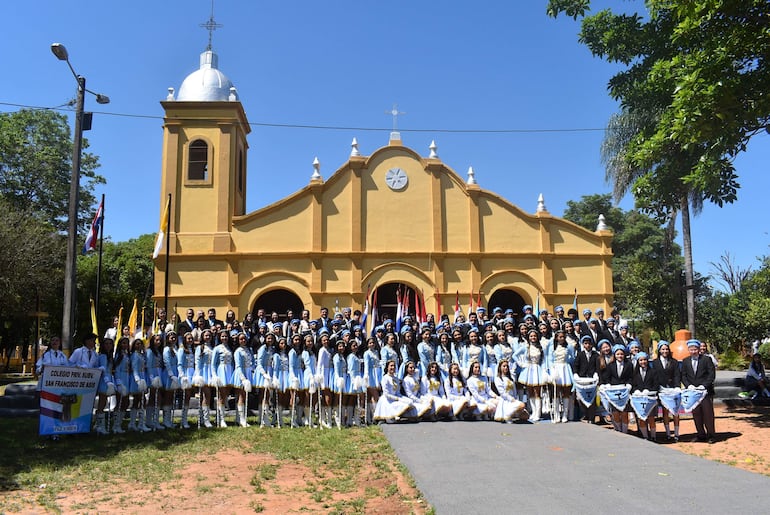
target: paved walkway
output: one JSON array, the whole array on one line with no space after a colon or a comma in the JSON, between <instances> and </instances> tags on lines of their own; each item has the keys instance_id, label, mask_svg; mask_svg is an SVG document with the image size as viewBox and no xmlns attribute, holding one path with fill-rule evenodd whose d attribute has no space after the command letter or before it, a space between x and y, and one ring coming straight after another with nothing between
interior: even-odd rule
<instances>
[{"instance_id":1,"label":"paved walkway","mask_svg":"<svg viewBox=\"0 0 770 515\"><path fill-rule=\"evenodd\" d=\"M762 510L770 490L770 478L693 456L604 428L577 422L562 424L545 423L513 425L490 422L421 423L384 425L383 430L401 461L411 472L419 489L438 514L501 513L618 513L624 510L634 513L676 512L681 513L736 513Z\"/></svg>"}]
</instances>

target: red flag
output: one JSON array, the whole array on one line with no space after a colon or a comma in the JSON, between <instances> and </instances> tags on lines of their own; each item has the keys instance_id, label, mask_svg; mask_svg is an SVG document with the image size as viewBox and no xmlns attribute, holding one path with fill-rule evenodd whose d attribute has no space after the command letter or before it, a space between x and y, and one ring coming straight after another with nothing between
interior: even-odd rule
<instances>
[{"instance_id":1,"label":"red flag","mask_svg":"<svg viewBox=\"0 0 770 515\"><path fill-rule=\"evenodd\" d=\"M440 298L440 294L438 290L436 289L435 293L437 309L437 320L441 320L442 312L442 308Z\"/></svg>"},{"instance_id":2,"label":"red flag","mask_svg":"<svg viewBox=\"0 0 770 515\"><path fill-rule=\"evenodd\" d=\"M456 294L455 313L455 322L456 322L461 312L459 301L459 290L457 290Z\"/></svg>"},{"instance_id":3,"label":"red flag","mask_svg":"<svg viewBox=\"0 0 770 515\"><path fill-rule=\"evenodd\" d=\"M469 314L474 311L473 306L473 293L472 290L469 296Z\"/></svg>"},{"instance_id":4,"label":"red flag","mask_svg":"<svg viewBox=\"0 0 770 515\"><path fill-rule=\"evenodd\" d=\"M408 315L409 315L409 306L410 308L409 295L410 291L408 287L404 288L403 302L404 306L403 307L403 312L402 316L404 317Z\"/></svg>"},{"instance_id":5,"label":"red flag","mask_svg":"<svg viewBox=\"0 0 770 515\"><path fill-rule=\"evenodd\" d=\"M422 315L423 320L420 321L422 322L426 322L427 320L427 312L425 304L425 298L424 293L421 289L420 293L420 297L418 301L420 306L420 308Z\"/></svg>"},{"instance_id":6,"label":"red flag","mask_svg":"<svg viewBox=\"0 0 770 515\"><path fill-rule=\"evenodd\" d=\"M480 290L477 292L476 309L477 307L477 311L480 306L481 308L480 295L481 294Z\"/></svg>"},{"instance_id":7,"label":"red flag","mask_svg":"<svg viewBox=\"0 0 770 515\"><path fill-rule=\"evenodd\" d=\"M415 290L415 306L416 318L419 323L423 323L423 313L421 309L421 304L419 295Z\"/></svg>"}]
</instances>

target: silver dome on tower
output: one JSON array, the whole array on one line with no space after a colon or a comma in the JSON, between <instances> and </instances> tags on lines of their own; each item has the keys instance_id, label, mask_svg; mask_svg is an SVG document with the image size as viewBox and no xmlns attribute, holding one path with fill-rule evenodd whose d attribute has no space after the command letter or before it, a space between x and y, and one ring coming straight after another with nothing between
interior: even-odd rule
<instances>
[{"instance_id":1,"label":"silver dome on tower","mask_svg":"<svg viewBox=\"0 0 770 515\"><path fill-rule=\"evenodd\" d=\"M233 85L226 75L218 69L218 56L209 48L200 55L200 68L186 77L179 90L176 101L226 101L231 100L230 96Z\"/></svg>"}]
</instances>

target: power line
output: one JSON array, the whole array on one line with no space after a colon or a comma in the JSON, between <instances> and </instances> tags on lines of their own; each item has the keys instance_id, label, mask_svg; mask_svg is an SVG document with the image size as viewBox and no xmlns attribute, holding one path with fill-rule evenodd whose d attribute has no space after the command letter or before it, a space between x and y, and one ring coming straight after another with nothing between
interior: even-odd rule
<instances>
[{"instance_id":1,"label":"power line","mask_svg":"<svg viewBox=\"0 0 770 515\"><path fill-rule=\"evenodd\" d=\"M605 132L608 128L582 128L540 129L465 129L417 128L413 129L399 128L399 132L414 133L442 133L465 134L516 134L539 133L568 133L591 132ZM301 129L324 130L355 131L368 131L389 132L393 129L386 127L367 127L302 124L255 122L249 121L250 126L274 128ZM93 111L94 114L119 117L136 118L163 120L164 116L109 112L105 111ZM71 112L73 109L62 109L61 106L53 107L36 106L4 102L0 102L0 105L29 109L51 110ZM187 121L183 118L173 118L176 120Z\"/></svg>"}]
</instances>

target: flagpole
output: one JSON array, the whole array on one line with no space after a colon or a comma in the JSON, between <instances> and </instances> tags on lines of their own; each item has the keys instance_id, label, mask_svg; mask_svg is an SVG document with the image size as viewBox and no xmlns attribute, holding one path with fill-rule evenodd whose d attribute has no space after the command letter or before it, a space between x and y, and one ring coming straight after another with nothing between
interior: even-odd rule
<instances>
[{"instance_id":1,"label":"flagpole","mask_svg":"<svg viewBox=\"0 0 770 515\"><path fill-rule=\"evenodd\" d=\"M95 304L95 316L98 321L99 311L102 266L103 248L104 222L104 212L105 194L102 194L101 202L102 218L100 226L99 253L96 285Z\"/></svg>"},{"instance_id":2,"label":"flagpole","mask_svg":"<svg viewBox=\"0 0 770 515\"><path fill-rule=\"evenodd\" d=\"M168 307L169 285L169 266L170 244L170 238L171 200L172 194L168 193L167 211L169 215L166 221L166 250L165 263L164 286L164 309L168 317Z\"/></svg>"}]
</instances>

